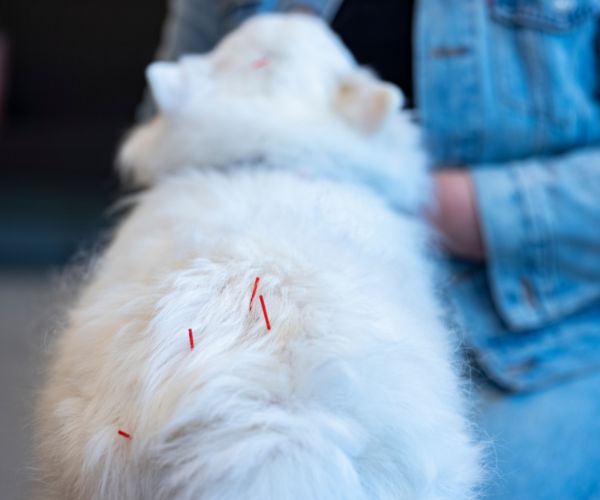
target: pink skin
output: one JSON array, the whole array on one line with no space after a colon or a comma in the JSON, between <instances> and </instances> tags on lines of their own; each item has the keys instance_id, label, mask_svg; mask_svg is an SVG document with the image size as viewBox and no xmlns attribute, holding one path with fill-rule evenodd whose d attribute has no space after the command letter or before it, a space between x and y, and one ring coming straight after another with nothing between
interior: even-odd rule
<instances>
[{"instance_id":1,"label":"pink skin","mask_svg":"<svg viewBox=\"0 0 600 500\"><path fill-rule=\"evenodd\" d=\"M434 179L436 195L436 207L428 215L431 222L440 232L444 248L452 255L475 261L485 261L486 255L478 214L474 187L471 177L467 169L447 169L434 174Z\"/></svg>"}]
</instances>

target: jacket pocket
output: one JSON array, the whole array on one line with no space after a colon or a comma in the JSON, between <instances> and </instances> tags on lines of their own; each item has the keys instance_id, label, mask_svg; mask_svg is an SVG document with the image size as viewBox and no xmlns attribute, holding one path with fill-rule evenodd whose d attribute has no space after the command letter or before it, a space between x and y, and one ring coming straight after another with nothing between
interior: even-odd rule
<instances>
[{"instance_id":1,"label":"jacket pocket","mask_svg":"<svg viewBox=\"0 0 600 500\"><path fill-rule=\"evenodd\" d=\"M489 4L490 22L490 52L495 92L506 117L521 130L527 130L528 153L535 154L568 147L577 142L578 118L589 113L589 103L583 97L586 93L585 85L589 82L595 67L594 38L597 28L597 15L600 4L600 0L494 0Z\"/></svg>"}]
</instances>

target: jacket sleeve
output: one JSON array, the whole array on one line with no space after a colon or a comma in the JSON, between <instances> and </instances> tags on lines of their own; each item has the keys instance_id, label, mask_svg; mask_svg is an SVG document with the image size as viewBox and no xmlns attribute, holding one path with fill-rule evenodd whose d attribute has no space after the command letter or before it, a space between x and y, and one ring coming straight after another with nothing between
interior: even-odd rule
<instances>
[{"instance_id":1,"label":"jacket sleeve","mask_svg":"<svg viewBox=\"0 0 600 500\"><path fill-rule=\"evenodd\" d=\"M542 327L579 310L600 298L600 148L583 150L558 157L514 162L507 165L472 170L483 233L488 256L488 274L493 299L498 312L511 330L517 331Z\"/></svg>"}]
</instances>

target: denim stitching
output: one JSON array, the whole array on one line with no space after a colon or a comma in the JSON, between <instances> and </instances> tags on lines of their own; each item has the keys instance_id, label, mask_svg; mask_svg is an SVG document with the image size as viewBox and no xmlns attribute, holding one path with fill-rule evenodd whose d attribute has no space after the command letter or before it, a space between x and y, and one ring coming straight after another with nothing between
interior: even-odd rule
<instances>
[{"instance_id":1,"label":"denim stitching","mask_svg":"<svg viewBox=\"0 0 600 500\"><path fill-rule=\"evenodd\" d=\"M579 6L568 13L554 10L549 7L535 7L519 4L515 6L508 5L501 0L498 0L490 5L492 16L496 21L524 28L535 29L552 32L560 32L569 31L588 17L596 12L598 8L595 4L591 5L586 1L579 1ZM580 5L583 3L587 5Z\"/></svg>"}]
</instances>

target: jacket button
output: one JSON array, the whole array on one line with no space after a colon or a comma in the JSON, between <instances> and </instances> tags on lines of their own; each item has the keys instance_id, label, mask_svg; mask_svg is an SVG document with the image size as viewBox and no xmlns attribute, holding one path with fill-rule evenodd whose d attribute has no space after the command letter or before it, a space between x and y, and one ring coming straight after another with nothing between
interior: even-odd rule
<instances>
[{"instance_id":1,"label":"jacket button","mask_svg":"<svg viewBox=\"0 0 600 500\"><path fill-rule=\"evenodd\" d=\"M536 305L536 298L534 289L531 282L526 278L521 278L521 285L522 297L524 301L531 309L535 309Z\"/></svg>"}]
</instances>

